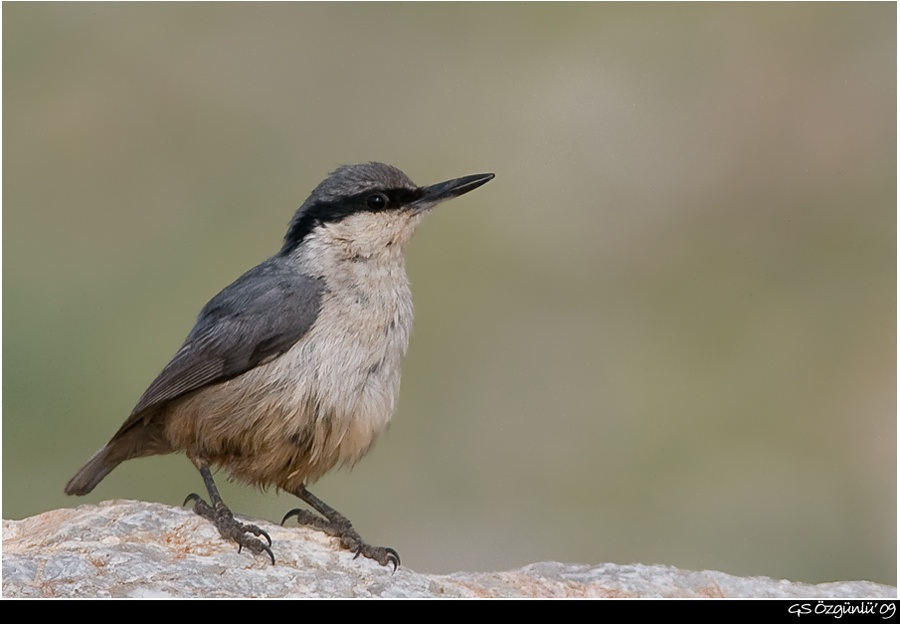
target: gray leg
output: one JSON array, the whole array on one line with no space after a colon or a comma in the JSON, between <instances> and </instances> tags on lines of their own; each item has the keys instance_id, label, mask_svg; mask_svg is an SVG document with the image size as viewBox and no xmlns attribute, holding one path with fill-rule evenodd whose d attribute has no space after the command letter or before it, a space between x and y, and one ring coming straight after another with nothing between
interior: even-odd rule
<instances>
[{"instance_id":1,"label":"gray leg","mask_svg":"<svg viewBox=\"0 0 900 624\"><path fill-rule=\"evenodd\" d=\"M194 502L194 512L212 522L216 527L222 537L236 542L239 546L239 553L244 546L257 554L266 552L274 565L275 559L270 547L272 543L271 539L265 531L252 524L244 524L236 520L230 510L222 500L207 463L201 460L194 460L201 474L210 497L211 504L207 503L196 493L190 494L184 501L185 506L190 500ZM268 544L264 544L261 540L247 534L264 537Z\"/></svg>"},{"instance_id":2,"label":"gray leg","mask_svg":"<svg viewBox=\"0 0 900 624\"><path fill-rule=\"evenodd\" d=\"M355 552L357 557L361 555L374 560L384 566L390 563L395 571L399 567L400 561L399 555L393 548L373 546L365 543L347 518L310 493L304 486L293 493L324 517L320 517L304 509L294 509L288 512L282 520L282 525L288 518L296 517L300 524L314 527L340 539L342 547Z\"/></svg>"}]
</instances>

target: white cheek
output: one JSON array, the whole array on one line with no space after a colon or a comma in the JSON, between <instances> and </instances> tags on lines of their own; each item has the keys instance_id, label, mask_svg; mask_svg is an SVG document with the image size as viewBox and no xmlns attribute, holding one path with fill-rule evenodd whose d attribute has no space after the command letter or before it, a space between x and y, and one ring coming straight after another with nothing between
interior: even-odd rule
<instances>
[{"instance_id":1,"label":"white cheek","mask_svg":"<svg viewBox=\"0 0 900 624\"><path fill-rule=\"evenodd\" d=\"M390 212L376 213L363 212L353 215L333 224L329 224L324 228L325 236L332 237L331 242L336 249L343 250L347 257L362 256L369 258L390 257L402 254L417 226L422 221L423 213Z\"/></svg>"}]
</instances>

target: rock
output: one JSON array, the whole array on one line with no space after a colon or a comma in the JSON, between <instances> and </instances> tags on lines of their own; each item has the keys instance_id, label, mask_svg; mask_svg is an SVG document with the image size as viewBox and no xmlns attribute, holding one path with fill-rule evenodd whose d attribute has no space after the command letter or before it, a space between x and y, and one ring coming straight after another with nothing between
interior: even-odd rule
<instances>
[{"instance_id":1,"label":"rock","mask_svg":"<svg viewBox=\"0 0 900 624\"><path fill-rule=\"evenodd\" d=\"M405 566L396 571L338 548L335 539L314 530L296 527L282 527L264 521L250 520L271 534L277 564L272 566L267 557L238 551L234 544L221 539L215 527L188 509L144 502L116 500L71 509L58 509L19 521L3 520L2 597L285 597L400 598L423 597L651 597L860 598L896 598L896 588L869 582L837 582L812 585L760 577L741 578L714 571L693 572L660 565L580 565L548 562L536 563L514 571L485 573L421 574Z\"/></svg>"}]
</instances>

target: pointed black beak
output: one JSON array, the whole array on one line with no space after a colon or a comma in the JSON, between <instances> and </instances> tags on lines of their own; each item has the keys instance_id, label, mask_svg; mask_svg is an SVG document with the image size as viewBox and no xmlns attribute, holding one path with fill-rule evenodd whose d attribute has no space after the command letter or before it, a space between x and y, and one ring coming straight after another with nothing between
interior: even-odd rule
<instances>
[{"instance_id":1,"label":"pointed black beak","mask_svg":"<svg viewBox=\"0 0 900 624\"><path fill-rule=\"evenodd\" d=\"M421 195L408 206L413 209L419 211L428 209L441 202L457 197L481 186L495 177L494 173L484 173L471 175L420 188Z\"/></svg>"}]
</instances>

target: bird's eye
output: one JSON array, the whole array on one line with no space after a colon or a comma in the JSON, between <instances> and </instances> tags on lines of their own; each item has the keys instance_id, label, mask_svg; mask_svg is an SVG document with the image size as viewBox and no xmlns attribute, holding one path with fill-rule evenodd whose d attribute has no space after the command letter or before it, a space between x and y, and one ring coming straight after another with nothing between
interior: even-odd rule
<instances>
[{"instance_id":1,"label":"bird's eye","mask_svg":"<svg viewBox=\"0 0 900 624\"><path fill-rule=\"evenodd\" d=\"M370 210L382 210L387 207L389 200L385 194L381 193L376 193L367 197L367 205Z\"/></svg>"}]
</instances>

